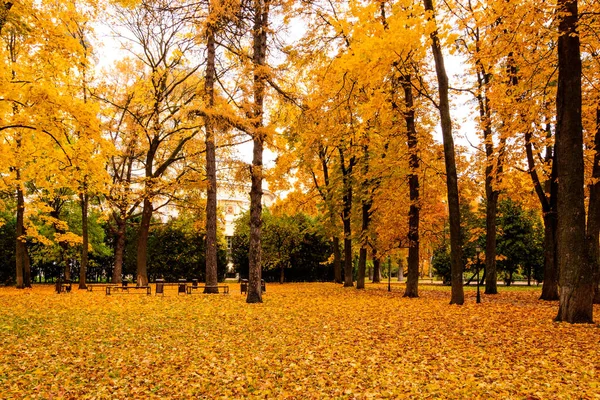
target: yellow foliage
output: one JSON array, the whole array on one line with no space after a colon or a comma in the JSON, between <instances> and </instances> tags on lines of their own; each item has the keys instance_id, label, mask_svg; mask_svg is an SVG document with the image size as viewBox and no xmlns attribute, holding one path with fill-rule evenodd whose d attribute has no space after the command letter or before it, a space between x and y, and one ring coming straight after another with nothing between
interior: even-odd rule
<instances>
[{"instance_id":1,"label":"yellow foliage","mask_svg":"<svg viewBox=\"0 0 600 400\"><path fill-rule=\"evenodd\" d=\"M597 327L554 323L556 303L538 301L539 289L506 291L494 296L483 296L483 304L475 304L475 291L467 287L465 307L448 306L448 288L422 287L420 299L405 299L397 283L389 294L384 285L370 285L362 292L329 284L268 285L263 304L248 305L235 289L230 295L207 295L151 297L79 291L58 295L48 286L25 290L0 288L0 384L3 399L28 397L85 399L150 398L363 399L412 399L437 398L456 399L595 398L599 392L597 346L600 341L600 331Z\"/></svg>"}]
</instances>

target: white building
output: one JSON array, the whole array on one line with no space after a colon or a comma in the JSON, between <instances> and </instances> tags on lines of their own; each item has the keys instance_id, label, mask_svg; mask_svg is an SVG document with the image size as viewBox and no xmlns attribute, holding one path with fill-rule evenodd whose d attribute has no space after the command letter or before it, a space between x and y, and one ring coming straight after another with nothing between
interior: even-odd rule
<instances>
[{"instance_id":1,"label":"white building","mask_svg":"<svg viewBox=\"0 0 600 400\"><path fill-rule=\"evenodd\" d=\"M232 238L235 232L235 220L250 208L250 185L222 185L218 188L217 195L217 199L219 210L222 214L222 224L221 228L227 241L227 246L228 258L231 253L232 247ZM270 207L275 202L276 198L275 194L263 188L262 204L266 207ZM228 273L233 271L233 265L229 258L228 265Z\"/></svg>"}]
</instances>

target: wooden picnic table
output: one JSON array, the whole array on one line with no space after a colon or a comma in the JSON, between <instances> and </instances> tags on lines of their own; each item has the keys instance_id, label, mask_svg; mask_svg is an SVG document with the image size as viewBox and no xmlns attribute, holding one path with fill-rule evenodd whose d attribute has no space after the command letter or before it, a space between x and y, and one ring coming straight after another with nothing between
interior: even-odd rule
<instances>
[{"instance_id":1,"label":"wooden picnic table","mask_svg":"<svg viewBox=\"0 0 600 400\"><path fill-rule=\"evenodd\" d=\"M227 294L229 294L229 286L227 285L218 285L214 286L200 285L188 285L186 288L186 293L189 294L193 294L194 291L198 291L198 293L201 293L197 290L201 289L205 289L207 287L217 288L217 290L222 290L222 293Z\"/></svg>"}]
</instances>

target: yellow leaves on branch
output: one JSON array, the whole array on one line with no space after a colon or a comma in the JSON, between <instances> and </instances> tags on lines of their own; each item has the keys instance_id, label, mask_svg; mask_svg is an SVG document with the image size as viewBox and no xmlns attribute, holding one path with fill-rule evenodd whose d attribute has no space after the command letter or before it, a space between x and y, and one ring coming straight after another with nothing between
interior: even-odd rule
<instances>
[{"instance_id":1,"label":"yellow leaves on branch","mask_svg":"<svg viewBox=\"0 0 600 400\"><path fill-rule=\"evenodd\" d=\"M368 285L366 290L345 289L333 284L269 284L263 304L248 306L235 289L230 295L207 296L203 295L154 297L127 295L106 296L100 291L55 295L51 285L18 292L13 288L0 288L0 373L3 398L29 396L76 398L249 398L290 399L444 398L453 399L595 398L599 389L597 349L600 333L596 327L552 323L556 305L538 301L539 289L518 288L493 296L483 296L483 304L475 304L475 290L466 288L467 303L463 308L447 305L448 288L422 286L420 299L405 299L398 283L389 294L385 285Z\"/></svg>"}]
</instances>

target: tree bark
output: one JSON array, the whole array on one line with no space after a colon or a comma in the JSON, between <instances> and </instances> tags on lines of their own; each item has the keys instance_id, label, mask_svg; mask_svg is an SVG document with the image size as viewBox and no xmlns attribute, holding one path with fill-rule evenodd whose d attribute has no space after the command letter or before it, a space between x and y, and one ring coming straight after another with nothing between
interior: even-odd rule
<instances>
[{"instance_id":1,"label":"tree bark","mask_svg":"<svg viewBox=\"0 0 600 400\"><path fill-rule=\"evenodd\" d=\"M378 254L376 249L373 249L373 273L372 282L375 283L380 283L381 281L381 261Z\"/></svg>"},{"instance_id":2,"label":"tree bark","mask_svg":"<svg viewBox=\"0 0 600 400\"><path fill-rule=\"evenodd\" d=\"M558 265L556 257L556 250L557 244L556 240L557 222L557 217L554 205L554 211L544 214L543 218L544 224L544 279L542 287L542 293L540 299L547 301L554 301L559 300L558 281Z\"/></svg>"},{"instance_id":3,"label":"tree bark","mask_svg":"<svg viewBox=\"0 0 600 400\"><path fill-rule=\"evenodd\" d=\"M451 264L451 275L452 291L450 304L462 305L464 301L462 252L460 232L460 215L458 185L452 129L452 123L450 113L448 95L449 86L441 46L436 28L431 34L432 45L431 45L435 63L439 95L439 110L441 122L445 161L450 230ZM432 0L423 0L425 11L432 14L431 18L435 21L434 9Z\"/></svg>"},{"instance_id":4,"label":"tree bark","mask_svg":"<svg viewBox=\"0 0 600 400\"><path fill-rule=\"evenodd\" d=\"M248 292L246 300L247 303L262 303L261 276L261 239L262 217L262 191L263 169L263 153L264 141L263 122L266 73L266 62L267 37L270 0L253 0L254 8L253 49L253 55L252 59L254 70L253 84L254 98L253 116L254 120L253 145L253 157L251 170L250 215L250 235Z\"/></svg>"},{"instance_id":5,"label":"tree bark","mask_svg":"<svg viewBox=\"0 0 600 400\"><path fill-rule=\"evenodd\" d=\"M352 240L351 215L353 192L351 177L352 170L354 163L354 158L352 157L347 167L345 164L345 159L343 150L339 147L338 149L340 156L340 166L342 174L343 185L342 206L342 214L344 238L344 287L353 287Z\"/></svg>"},{"instance_id":6,"label":"tree bark","mask_svg":"<svg viewBox=\"0 0 600 400\"><path fill-rule=\"evenodd\" d=\"M489 83L489 74L487 74L481 62L478 62L478 84L482 93L478 95L478 100L480 112L480 117L484 123L483 133L486 156L485 181L486 205L486 236L485 259L485 294L497 294L496 244L497 240L496 226L497 208L499 193L494 187L494 149L489 102L487 95L487 90Z\"/></svg>"},{"instance_id":7,"label":"tree bark","mask_svg":"<svg viewBox=\"0 0 600 400\"><path fill-rule=\"evenodd\" d=\"M338 237L334 236L332 239L333 252L334 258L333 262L334 264L334 283L342 283L342 276L341 259L340 242Z\"/></svg>"},{"instance_id":8,"label":"tree bark","mask_svg":"<svg viewBox=\"0 0 600 400\"><path fill-rule=\"evenodd\" d=\"M124 254L125 250L126 230L126 226L127 224L126 219L120 215L115 217L117 226L115 242L115 260L113 272L112 277L112 283L120 284L122 281L122 277Z\"/></svg>"},{"instance_id":9,"label":"tree bark","mask_svg":"<svg viewBox=\"0 0 600 400\"><path fill-rule=\"evenodd\" d=\"M216 165L216 155L214 127L211 120L208 116L205 120L206 165L207 183L206 224L206 284L204 289L204 293L218 293L217 262L217 188ZM207 63L205 77L205 95L208 107L213 109L214 103L215 65L215 44L214 27L210 22L207 26Z\"/></svg>"},{"instance_id":10,"label":"tree bark","mask_svg":"<svg viewBox=\"0 0 600 400\"><path fill-rule=\"evenodd\" d=\"M17 207L16 230L16 286L19 290L24 288L24 275L25 253L25 243L23 239L24 233L24 209L25 211L24 193L20 182L17 186ZM17 181L20 181L20 171L17 169Z\"/></svg>"},{"instance_id":11,"label":"tree bark","mask_svg":"<svg viewBox=\"0 0 600 400\"><path fill-rule=\"evenodd\" d=\"M411 77L407 75L403 77L402 84L404 92L405 102L405 118L407 134L407 140L409 155L409 165L410 171L409 178L409 195L410 199L408 241L409 242L408 255L408 271L405 291L403 296L411 298L418 297L419 261L419 250L420 244L419 240L420 196L419 172L420 164L418 152L418 140L416 132L414 116L415 116L412 90Z\"/></svg>"},{"instance_id":12,"label":"tree bark","mask_svg":"<svg viewBox=\"0 0 600 400\"><path fill-rule=\"evenodd\" d=\"M31 267L31 262L26 244L25 243L24 256L24 287L29 288L33 287L32 286Z\"/></svg>"},{"instance_id":13,"label":"tree bark","mask_svg":"<svg viewBox=\"0 0 600 400\"><path fill-rule=\"evenodd\" d=\"M143 206L142 217L138 233L137 256L136 260L137 262L137 286L144 286L148 285L147 268L147 248L149 235L149 231L153 210L153 205L151 199L145 198L143 202Z\"/></svg>"},{"instance_id":14,"label":"tree bark","mask_svg":"<svg viewBox=\"0 0 600 400\"><path fill-rule=\"evenodd\" d=\"M370 214L371 204L370 200L364 200L362 204L362 221L361 242L361 246L359 250L359 258L357 276L357 280L356 289L365 289L365 278L367 258L368 235L368 231L370 222Z\"/></svg>"},{"instance_id":15,"label":"tree bark","mask_svg":"<svg viewBox=\"0 0 600 400\"><path fill-rule=\"evenodd\" d=\"M322 191L317 183L316 176L313 175L316 185L323 200L327 205L329 222L332 229L335 229L336 223L336 214L334 206L332 203L332 190L329 178L329 170L326 151L325 147L319 144L319 158L323 172L324 182L325 187ZM334 283L342 283L342 277L341 254L339 237L334 233L332 240L332 247L334 258Z\"/></svg>"},{"instance_id":16,"label":"tree bark","mask_svg":"<svg viewBox=\"0 0 600 400\"><path fill-rule=\"evenodd\" d=\"M89 196L85 189L80 195L80 203L82 215L82 248L80 270L79 289L86 289L86 277L88 261L88 248L89 244L88 223L88 218Z\"/></svg>"},{"instance_id":17,"label":"tree bark","mask_svg":"<svg viewBox=\"0 0 600 400\"><path fill-rule=\"evenodd\" d=\"M540 300L553 301L559 299L558 286L558 265L556 257L556 240L557 218L556 208L557 204L557 188L556 173L557 173L555 152L552 144L546 147L545 163L552 163L550 177L545 183L547 189L545 191L537 173L531 140L531 132L525 132L525 144L529 173L531 178L537 195L542 207L544 226L544 278ZM550 126L547 126L548 137L551 135ZM549 195L545 194L549 191Z\"/></svg>"},{"instance_id":18,"label":"tree bark","mask_svg":"<svg viewBox=\"0 0 600 400\"><path fill-rule=\"evenodd\" d=\"M600 233L600 107L596 109L596 129L594 139L594 156L592 170L592 178L593 182L589 185L589 198L587 224L587 238L590 261L593 265L594 277L593 281L594 293L594 304L600 304L600 251L599 247Z\"/></svg>"},{"instance_id":19,"label":"tree bark","mask_svg":"<svg viewBox=\"0 0 600 400\"><path fill-rule=\"evenodd\" d=\"M593 292L592 265L587 256L584 193L583 135L581 111L582 104L581 89L581 75L582 71L579 36L577 31L578 13L577 0L558 0L559 37L558 42L558 72L556 153L558 177L558 205L557 254L560 271L560 297L558 314L555 320L573 323L593 323Z\"/></svg>"},{"instance_id":20,"label":"tree bark","mask_svg":"<svg viewBox=\"0 0 600 400\"><path fill-rule=\"evenodd\" d=\"M398 281L400 282L404 281L404 266L403 259L398 259Z\"/></svg>"}]
</instances>

